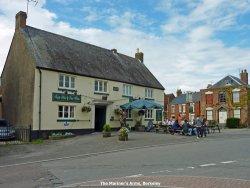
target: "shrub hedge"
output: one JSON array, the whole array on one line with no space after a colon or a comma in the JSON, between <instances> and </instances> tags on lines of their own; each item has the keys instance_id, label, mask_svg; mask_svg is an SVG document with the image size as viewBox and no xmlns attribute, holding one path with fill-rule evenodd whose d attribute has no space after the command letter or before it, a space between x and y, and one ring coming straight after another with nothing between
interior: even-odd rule
<instances>
[{"instance_id":1,"label":"shrub hedge","mask_svg":"<svg viewBox=\"0 0 250 188\"><path fill-rule=\"evenodd\" d=\"M226 122L226 127L231 128L240 128L240 119L238 118L228 118Z\"/></svg>"}]
</instances>

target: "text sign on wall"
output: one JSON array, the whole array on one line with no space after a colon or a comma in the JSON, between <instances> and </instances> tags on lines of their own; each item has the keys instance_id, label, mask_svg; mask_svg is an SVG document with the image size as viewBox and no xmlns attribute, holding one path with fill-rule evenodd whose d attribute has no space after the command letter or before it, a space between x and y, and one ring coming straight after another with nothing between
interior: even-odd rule
<instances>
[{"instance_id":1,"label":"text sign on wall","mask_svg":"<svg viewBox=\"0 0 250 188\"><path fill-rule=\"evenodd\" d=\"M52 93L52 101L68 102L81 103L81 95L68 94L60 93Z\"/></svg>"}]
</instances>

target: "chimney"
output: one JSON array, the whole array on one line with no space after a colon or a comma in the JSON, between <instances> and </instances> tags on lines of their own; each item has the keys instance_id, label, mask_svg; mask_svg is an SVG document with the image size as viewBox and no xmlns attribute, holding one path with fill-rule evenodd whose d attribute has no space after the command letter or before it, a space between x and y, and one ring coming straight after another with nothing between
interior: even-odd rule
<instances>
[{"instance_id":1,"label":"chimney","mask_svg":"<svg viewBox=\"0 0 250 188\"><path fill-rule=\"evenodd\" d=\"M144 54L141 52L139 52L139 48L137 48L135 55L135 59L136 59L143 63L143 58Z\"/></svg>"},{"instance_id":2,"label":"chimney","mask_svg":"<svg viewBox=\"0 0 250 188\"><path fill-rule=\"evenodd\" d=\"M111 49L112 52L116 54L117 54L117 49Z\"/></svg>"},{"instance_id":3,"label":"chimney","mask_svg":"<svg viewBox=\"0 0 250 188\"><path fill-rule=\"evenodd\" d=\"M240 78L242 82L244 82L247 86L248 84L248 74L246 68L243 72L243 69L240 74Z\"/></svg>"},{"instance_id":4,"label":"chimney","mask_svg":"<svg viewBox=\"0 0 250 188\"><path fill-rule=\"evenodd\" d=\"M26 22L27 16L26 12L20 11L16 14L16 25L15 29L17 30L21 28L24 28L26 26Z\"/></svg>"},{"instance_id":5,"label":"chimney","mask_svg":"<svg viewBox=\"0 0 250 188\"><path fill-rule=\"evenodd\" d=\"M181 89L177 89L177 92L176 93L178 98L182 93Z\"/></svg>"}]
</instances>

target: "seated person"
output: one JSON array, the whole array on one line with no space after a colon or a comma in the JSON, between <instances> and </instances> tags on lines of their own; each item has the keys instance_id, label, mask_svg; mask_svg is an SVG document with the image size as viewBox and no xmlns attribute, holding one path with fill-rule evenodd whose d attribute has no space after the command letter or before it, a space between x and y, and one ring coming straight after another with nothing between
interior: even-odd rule
<instances>
[{"instance_id":1,"label":"seated person","mask_svg":"<svg viewBox=\"0 0 250 188\"><path fill-rule=\"evenodd\" d=\"M187 120L185 120L182 126L182 131L184 135L187 135L189 133L190 129L192 130L190 125Z\"/></svg>"},{"instance_id":2,"label":"seated person","mask_svg":"<svg viewBox=\"0 0 250 188\"><path fill-rule=\"evenodd\" d=\"M147 127L145 129L146 132L150 132L154 127L153 121L151 120L149 120L148 123Z\"/></svg>"},{"instance_id":3,"label":"seated person","mask_svg":"<svg viewBox=\"0 0 250 188\"><path fill-rule=\"evenodd\" d=\"M173 134L177 132L177 130L181 130L181 128L178 122L178 120L175 120L175 121L171 127L172 128L168 131L172 134Z\"/></svg>"}]
</instances>

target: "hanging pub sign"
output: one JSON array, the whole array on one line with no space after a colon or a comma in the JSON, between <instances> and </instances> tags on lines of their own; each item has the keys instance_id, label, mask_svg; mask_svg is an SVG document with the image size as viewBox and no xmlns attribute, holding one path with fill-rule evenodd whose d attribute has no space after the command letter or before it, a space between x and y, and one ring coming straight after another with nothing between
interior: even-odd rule
<instances>
[{"instance_id":1,"label":"hanging pub sign","mask_svg":"<svg viewBox=\"0 0 250 188\"><path fill-rule=\"evenodd\" d=\"M52 93L52 101L68 102L81 103L81 95L70 94L58 93Z\"/></svg>"}]
</instances>

